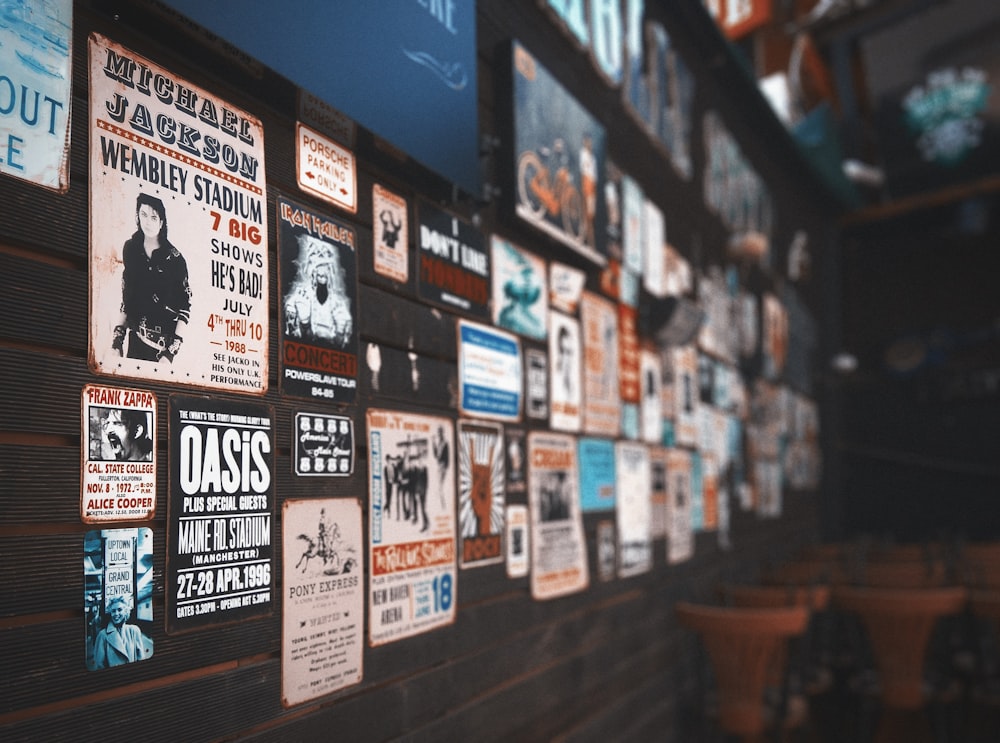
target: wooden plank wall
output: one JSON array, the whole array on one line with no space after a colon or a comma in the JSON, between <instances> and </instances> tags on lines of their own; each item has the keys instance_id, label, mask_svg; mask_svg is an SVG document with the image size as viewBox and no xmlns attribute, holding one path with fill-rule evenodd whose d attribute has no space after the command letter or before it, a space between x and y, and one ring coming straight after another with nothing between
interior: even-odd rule
<instances>
[{"instance_id":1,"label":"wooden plank wall","mask_svg":"<svg viewBox=\"0 0 1000 743\"><path fill-rule=\"evenodd\" d=\"M271 329L268 402L275 407L277 514L287 496L366 496L366 452L359 442L354 476L337 480L293 479L290 457L292 415L304 405L278 394L275 199L281 193L349 222L357 230L362 344L379 344L384 364L377 391L362 362L358 404L348 409L358 432L364 431L366 407L391 408L456 416L455 316L419 303L414 282L397 286L372 271L371 187L375 181L405 195L412 206L420 196L468 217L477 209L485 233L498 229L537 253L595 272L586 262L522 225L511 224L493 204L451 203L449 186L408 161L399 161L362 130L357 147L360 204L356 216L347 217L299 192L294 181L294 89L275 77L256 83L189 37L151 21L140 4L95 0L75 3L71 186L62 196L7 178L0 178L0 374L0 659L0 740L101 740L123 732L151 742L247 739L262 741L323 740L693 740L705 670L699 645L673 620L672 605L678 598L712 599L718 580L752 578L764 564L817 537L817 502L814 493L788 494L783 518L767 521L734 511L731 552L719 550L715 534L698 534L696 557L682 566L667 567L663 540L656 541L654 570L639 577L603 583L596 579L596 516L585 516L592 587L567 599L533 602L527 578L508 580L503 565L460 571L457 620L451 627L365 651L363 684L288 710L280 702L280 604L272 617L170 637L162 627L168 457L166 427L169 385L139 384L158 393L159 408L157 502L154 522L154 656L146 661L95 674L85 668L82 557L84 526L79 519L81 389L101 380L87 369L88 219L88 160L87 35L96 30L263 119L267 152ZM576 50L531 0L479 0L479 73L482 133L498 133L497 66L505 41L519 37L609 129L613 156L665 209L670 236L696 264L721 259L726 231L701 205L701 180L683 183L622 110L616 92L601 81L584 52ZM755 125L729 110L727 115L780 202L779 214L797 215L777 227L785 237L804 224L822 229L824 213L754 138ZM712 88L710 62L689 49L699 81L699 106L727 107L726 92ZM410 387L410 354L415 354L422 384L418 397ZM695 126L696 174L704 158Z\"/></svg>"}]
</instances>

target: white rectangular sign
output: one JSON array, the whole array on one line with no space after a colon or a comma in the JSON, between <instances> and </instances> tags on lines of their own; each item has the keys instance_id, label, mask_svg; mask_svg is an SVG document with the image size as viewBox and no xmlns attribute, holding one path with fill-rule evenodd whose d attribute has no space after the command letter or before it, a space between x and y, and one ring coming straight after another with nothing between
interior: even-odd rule
<instances>
[{"instance_id":1,"label":"white rectangular sign","mask_svg":"<svg viewBox=\"0 0 1000 743\"><path fill-rule=\"evenodd\" d=\"M282 520L283 564L282 645L281 677L282 703L287 707L319 697L360 682L362 678L364 613L362 552L363 548L361 503L354 498L291 499L284 503Z\"/></svg>"},{"instance_id":2,"label":"white rectangular sign","mask_svg":"<svg viewBox=\"0 0 1000 743\"><path fill-rule=\"evenodd\" d=\"M457 561L454 435L453 425L450 419L370 408L367 412L369 458L369 643L374 646L394 641L453 623L456 614Z\"/></svg>"},{"instance_id":3,"label":"white rectangular sign","mask_svg":"<svg viewBox=\"0 0 1000 743\"><path fill-rule=\"evenodd\" d=\"M96 373L263 395L268 383L269 298L266 187L263 129L259 120L107 38L95 34L90 37L90 365Z\"/></svg>"}]
</instances>

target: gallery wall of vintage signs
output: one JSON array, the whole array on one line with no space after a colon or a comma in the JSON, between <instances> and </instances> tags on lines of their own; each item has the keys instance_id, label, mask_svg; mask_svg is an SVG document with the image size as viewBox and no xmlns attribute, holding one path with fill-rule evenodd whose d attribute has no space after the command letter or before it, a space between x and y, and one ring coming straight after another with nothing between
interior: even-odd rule
<instances>
[{"instance_id":1,"label":"gallery wall of vintage signs","mask_svg":"<svg viewBox=\"0 0 1000 743\"><path fill-rule=\"evenodd\" d=\"M27 741L137 734L146 740L473 739L592 738L686 740L706 673L695 642L673 620L674 600L714 598L719 581L746 579L819 532L823 390L812 369L827 343L829 209L706 16L652 1L415 3L406 12L372 7L387 28L424 28L409 13L451 34L475 33L475 69L460 74L424 53L407 55L437 81L477 87L481 190L459 187L258 61L162 3L29 1L4 7L0 32L0 288L0 531L0 652L8 670L0 681L0 738ZM448 118L449 110L398 109L397 117ZM345 33L330 10L330 45Z\"/></svg>"}]
</instances>

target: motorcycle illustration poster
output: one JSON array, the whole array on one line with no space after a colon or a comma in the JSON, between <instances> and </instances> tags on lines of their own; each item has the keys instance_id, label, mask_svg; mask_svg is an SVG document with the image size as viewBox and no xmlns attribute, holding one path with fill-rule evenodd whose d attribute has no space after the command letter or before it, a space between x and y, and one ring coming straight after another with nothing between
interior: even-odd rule
<instances>
[{"instance_id":1,"label":"motorcycle illustration poster","mask_svg":"<svg viewBox=\"0 0 1000 743\"><path fill-rule=\"evenodd\" d=\"M282 526L283 561L282 656L281 676L283 704L287 707L304 702L360 682L362 678L364 617L362 565L362 516L360 500L354 498L288 499L283 505Z\"/></svg>"},{"instance_id":2,"label":"motorcycle illustration poster","mask_svg":"<svg viewBox=\"0 0 1000 743\"><path fill-rule=\"evenodd\" d=\"M520 218L599 265L607 263L606 209L603 182L605 176L606 132L594 117L522 46L515 42L513 46L515 179L516 183L515 212Z\"/></svg>"}]
</instances>

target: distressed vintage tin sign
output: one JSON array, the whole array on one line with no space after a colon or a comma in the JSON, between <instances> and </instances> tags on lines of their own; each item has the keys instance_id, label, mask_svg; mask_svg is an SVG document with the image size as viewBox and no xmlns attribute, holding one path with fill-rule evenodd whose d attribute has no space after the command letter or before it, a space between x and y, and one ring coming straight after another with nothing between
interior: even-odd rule
<instances>
[{"instance_id":1,"label":"distressed vintage tin sign","mask_svg":"<svg viewBox=\"0 0 1000 743\"><path fill-rule=\"evenodd\" d=\"M528 507L522 504L512 504L507 506L506 520L507 552L506 570L509 578L520 578L528 575L529 565L529 534Z\"/></svg>"},{"instance_id":2,"label":"distressed vintage tin sign","mask_svg":"<svg viewBox=\"0 0 1000 743\"><path fill-rule=\"evenodd\" d=\"M113 521L142 521L153 518L156 502L156 435L157 406L155 394L147 391L87 384L83 389L82 418L84 448L81 481L81 518L86 524Z\"/></svg>"},{"instance_id":3,"label":"distressed vintage tin sign","mask_svg":"<svg viewBox=\"0 0 1000 743\"><path fill-rule=\"evenodd\" d=\"M4 3L0 13L0 120L0 173L18 178L64 193L69 188L69 160L72 71L72 0L23 0L16 3Z\"/></svg>"},{"instance_id":4,"label":"distressed vintage tin sign","mask_svg":"<svg viewBox=\"0 0 1000 743\"><path fill-rule=\"evenodd\" d=\"M279 197L277 201L281 324L282 330L282 391L286 394L344 403L354 402L357 392L358 321L355 232L343 223Z\"/></svg>"},{"instance_id":5,"label":"distressed vintage tin sign","mask_svg":"<svg viewBox=\"0 0 1000 743\"><path fill-rule=\"evenodd\" d=\"M86 663L89 671L125 665L148 659L153 656L153 595L154 591L153 534L150 528L118 528L88 531L84 538L84 605L86 621Z\"/></svg>"},{"instance_id":6,"label":"distressed vintage tin sign","mask_svg":"<svg viewBox=\"0 0 1000 743\"><path fill-rule=\"evenodd\" d=\"M353 472L354 460L354 445L353 422L350 417L313 412L297 412L294 417L294 427L292 433L294 448L294 471L297 476L348 476Z\"/></svg>"},{"instance_id":7,"label":"distressed vintage tin sign","mask_svg":"<svg viewBox=\"0 0 1000 743\"><path fill-rule=\"evenodd\" d=\"M360 682L363 674L363 653L364 601L362 513L360 501L353 497L285 500L282 513L283 570L281 685L282 704L287 707L305 702Z\"/></svg>"},{"instance_id":8,"label":"distressed vintage tin sign","mask_svg":"<svg viewBox=\"0 0 1000 743\"><path fill-rule=\"evenodd\" d=\"M170 399L170 493L167 518L166 631L174 633L260 617L272 613L275 580L273 539L274 473L273 409L258 403L173 395Z\"/></svg>"},{"instance_id":9,"label":"distressed vintage tin sign","mask_svg":"<svg viewBox=\"0 0 1000 743\"><path fill-rule=\"evenodd\" d=\"M256 118L96 33L90 37L90 365L97 373L262 395L267 389L269 336L266 184L262 125Z\"/></svg>"},{"instance_id":10,"label":"distressed vintage tin sign","mask_svg":"<svg viewBox=\"0 0 1000 743\"><path fill-rule=\"evenodd\" d=\"M296 128L296 172L298 185L303 190L351 213L357 211L357 176L354 154L344 147L298 121Z\"/></svg>"},{"instance_id":11,"label":"distressed vintage tin sign","mask_svg":"<svg viewBox=\"0 0 1000 743\"><path fill-rule=\"evenodd\" d=\"M649 450L645 445L633 442L620 441L615 444L617 498L615 502L619 548L618 577L627 577L649 571L652 566L651 508L650 492L651 488Z\"/></svg>"},{"instance_id":12,"label":"distressed vintage tin sign","mask_svg":"<svg viewBox=\"0 0 1000 743\"><path fill-rule=\"evenodd\" d=\"M578 492L578 474L575 437L569 435L535 431L529 433L529 494L532 522L531 592L534 599L550 599L586 589L589 584L587 552Z\"/></svg>"},{"instance_id":13,"label":"distressed vintage tin sign","mask_svg":"<svg viewBox=\"0 0 1000 743\"><path fill-rule=\"evenodd\" d=\"M460 563L463 568L495 563L504 560L503 547L505 504L505 459L503 429L500 424L458 421L458 479L460 550Z\"/></svg>"},{"instance_id":14,"label":"distressed vintage tin sign","mask_svg":"<svg viewBox=\"0 0 1000 743\"><path fill-rule=\"evenodd\" d=\"M547 328L548 299L545 261L511 242L494 235L491 240L492 260L492 278L493 320L496 325L522 335L541 340L545 340Z\"/></svg>"},{"instance_id":15,"label":"distressed vintage tin sign","mask_svg":"<svg viewBox=\"0 0 1000 743\"><path fill-rule=\"evenodd\" d=\"M456 543L454 437L452 420L444 418L369 408L367 415L369 458L369 644L376 646L451 624L456 616L457 547Z\"/></svg>"},{"instance_id":16,"label":"distressed vintage tin sign","mask_svg":"<svg viewBox=\"0 0 1000 743\"><path fill-rule=\"evenodd\" d=\"M549 355L552 360L550 372L550 425L554 430L580 431L582 422L582 348L579 322L575 319L554 311L550 311Z\"/></svg>"},{"instance_id":17,"label":"distressed vintage tin sign","mask_svg":"<svg viewBox=\"0 0 1000 743\"><path fill-rule=\"evenodd\" d=\"M583 340L584 429L587 433L609 436L617 436L620 428L619 366L618 355L618 314L614 303L595 293L584 292L581 303L581 320Z\"/></svg>"},{"instance_id":18,"label":"distressed vintage tin sign","mask_svg":"<svg viewBox=\"0 0 1000 743\"><path fill-rule=\"evenodd\" d=\"M525 349L525 366L526 388L525 413L528 418L543 420L547 419L549 414L548 397L548 361L545 351L530 347Z\"/></svg>"},{"instance_id":19,"label":"distressed vintage tin sign","mask_svg":"<svg viewBox=\"0 0 1000 743\"><path fill-rule=\"evenodd\" d=\"M423 201L419 208L418 269L418 292L421 299L445 307L451 311L460 311L483 320L489 320L490 283L491 279L490 252L486 249L484 236L475 226Z\"/></svg>"},{"instance_id":20,"label":"distressed vintage tin sign","mask_svg":"<svg viewBox=\"0 0 1000 743\"><path fill-rule=\"evenodd\" d=\"M409 249L408 208L406 199L384 188L378 184L373 184L372 191L373 231L373 266L376 273L401 283L407 282L409 275Z\"/></svg>"},{"instance_id":21,"label":"distressed vintage tin sign","mask_svg":"<svg viewBox=\"0 0 1000 743\"><path fill-rule=\"evenodd\" d=\"M671 448L666 450L667 498L667 538L666 551L668 564L677 564L691 558L694 553L694 543L692 517L691 457L689 451Z\"/></svg>"}]
</instances>

